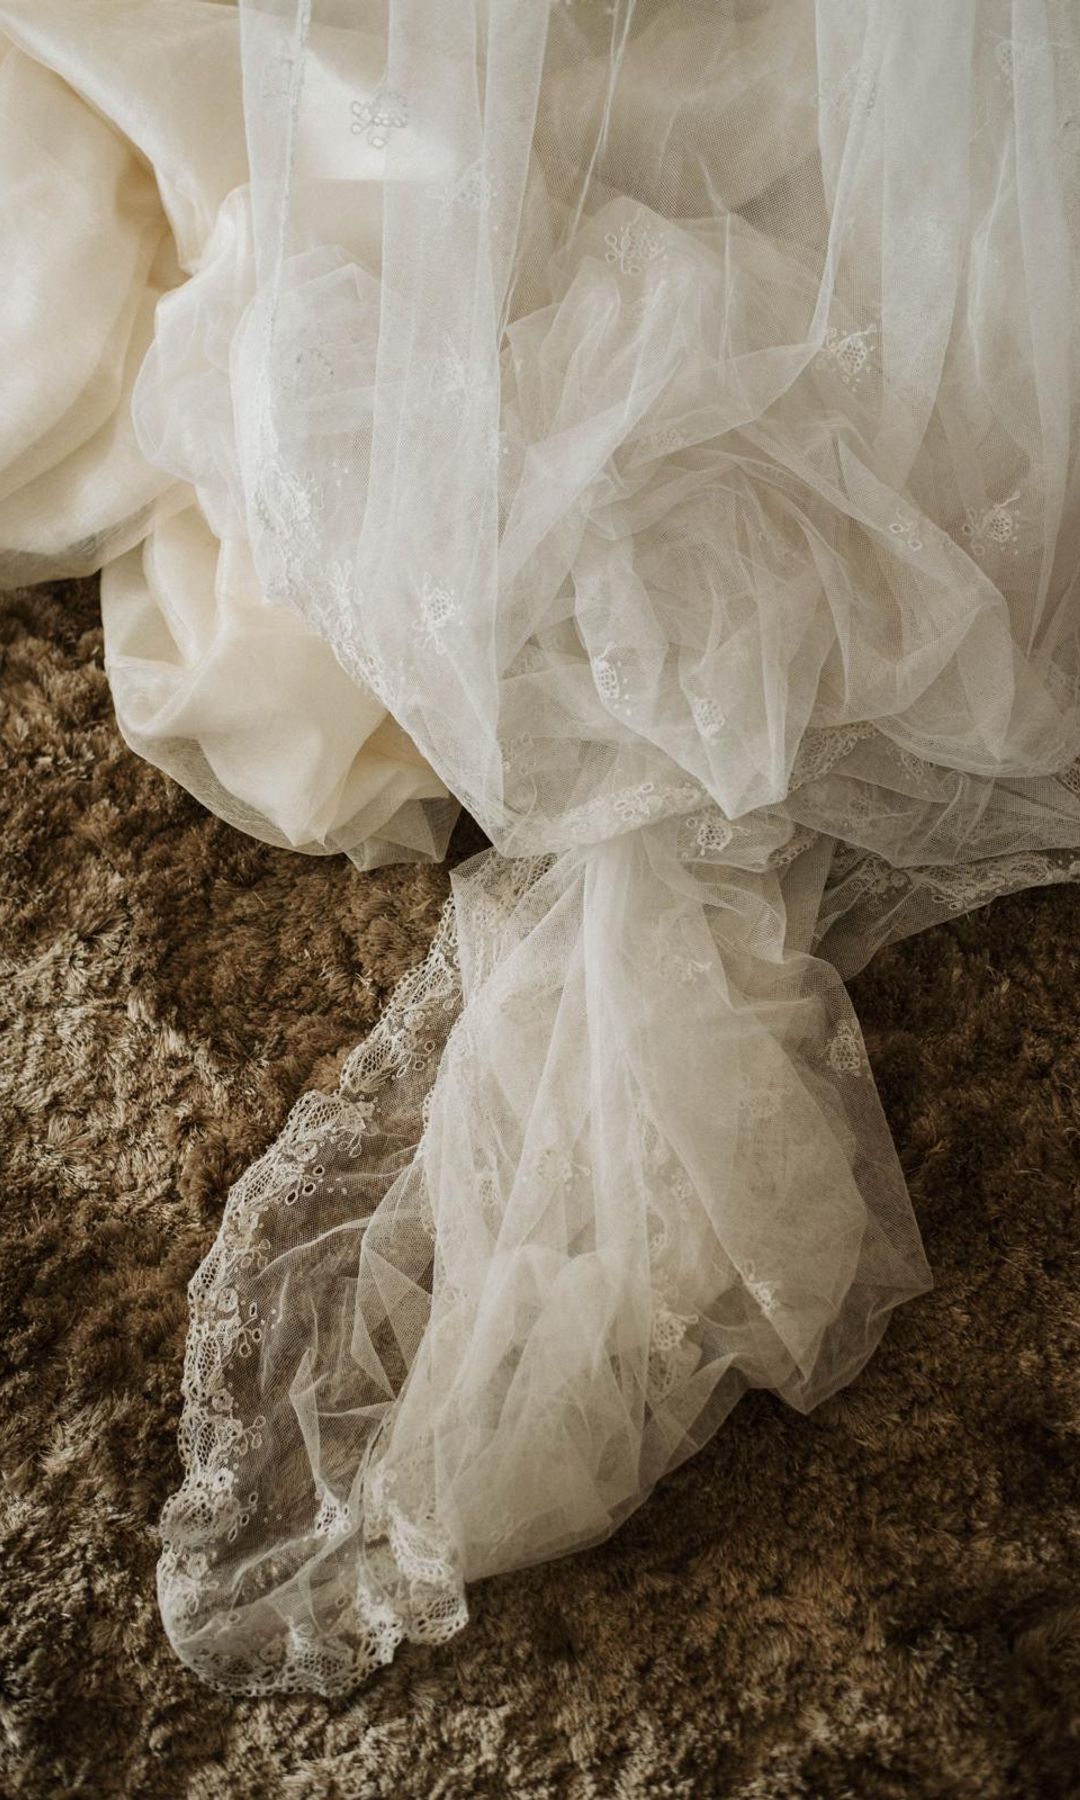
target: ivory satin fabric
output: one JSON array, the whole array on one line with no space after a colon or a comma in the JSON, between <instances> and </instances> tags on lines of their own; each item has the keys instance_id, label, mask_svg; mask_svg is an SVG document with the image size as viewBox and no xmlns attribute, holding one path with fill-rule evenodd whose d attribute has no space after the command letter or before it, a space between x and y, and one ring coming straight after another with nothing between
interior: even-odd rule
<instances>
[{"instance_id":1,"label":"ivory satin fabric","mask_svg":"<svg viewBox=\"0 0 1080 1800\"><path fill-rule=\"evenodd\" d=\"M236 9L197 0L92 0L78 6L35 0L0 10L7 36L0 65L0 239L7 255L0 452L0 578L10 584L103 570L102 603L107 667L120 727L129 743L231 822L267 840L310 852L344 850L365 867L395 857L440 855L455 811L440 783L371 693L345 676L327 644L294 610L267 602L251 562L236 476L228 369L230 334L254 284Z\"/></svg>"}]
</instances>

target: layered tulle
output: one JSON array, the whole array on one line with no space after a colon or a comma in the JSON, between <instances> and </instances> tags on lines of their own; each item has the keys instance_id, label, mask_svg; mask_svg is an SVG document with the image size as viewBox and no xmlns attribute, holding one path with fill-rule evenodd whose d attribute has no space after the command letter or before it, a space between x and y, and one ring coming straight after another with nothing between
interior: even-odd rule
<instances>
[{"instance_id":1,"label":"layered tulle","mask_svg":"<svg viewBox=\"0 0 1080 1800\"><path fill-rule=\"evenodd\" d=\"M892 1306L928 1283L914 1222L850 1005L835 970L805 954L806 917L789 916L783 889L796 870L749 877L731 867L688 873L666 826L553 860L482 857L456 874L454 902L428 964L405 982L373 1036L346 1065L339 1095L307 1095L276 1146L231 1196L220 1240L193 1285L184 1434L188 1479L166 1514L161 1589L169 1627L193 1668L210 1679L240 1687L347 1686L389 1656L400 1639L438 1640L463 1624L465 1582L604 1538L666 1472L705 1442L748 1384L771 1387L805 1409L856 1373L876 1343Z\"/></svg>"},{"instance_id":2,"label":"layered tulle","mask_svg":"<svg viewBox=\"0 0 1080 1800\"><path fill-rule=\"evenodd\" d=\"M711 1433L747 1384L807 1407L858 1372L895 1304L927 1284L917 1232L842 981L881 944L1017 887L1080 875L1078 328L1080 22L1065 1L623 0L460 0L245 0L235 9L175 0L172 27L229 35L250 163L179 229L174 162L158 178L177 258L129 404L145 467L164 483L145 540L106 571L103 599L117 707L130 740L247 828L357 857L436 853L457 800L473 811L495 848L461 874L436 948L347 1067L339 1096L311 1096L229 1200L220 1239L193 1283L181 1489L165 1513L161 1605L176 1648L206 1678L237 1689L346 1688L408 1638L437 1640L462 1626L468 1581L597 1541ZM22 48L55 68L103 110L103 9L83 8L62 52L23 22ZM107 116L156 164L127 99ZM204 144L190 164L209 195Z\"/></svg>"},{"instance_id":3,"label":"layered tulle","mask_svg":"<svg viewBox=\"0 0 1080 1800\"><path fill-rule=\"evenodd\" d=\"M265 4L245 14L258 287L234 344L238 444L255 559L269 592L293 599L383 700L494 838L498 852L462 875L436 954L347 1070L340 1098L305 1100L284 1139L232 1199L222 1240L195 1284L185 1486L167 1514L162 1603L181 1654L225 1685L345 1687L407 1637L434 1640L460 1628L468 1580L600 1539L758 1383L805 1407L857 1372L894 1305L927 1280L917 1235L835 966L854 970L878 944L1021 884L1077 875L1075 152L1067 128L1078 75L1075 26L1061 7L570 7L439 11L398 3L376 45L332 8Z\"/></svg>"}]
</instances>

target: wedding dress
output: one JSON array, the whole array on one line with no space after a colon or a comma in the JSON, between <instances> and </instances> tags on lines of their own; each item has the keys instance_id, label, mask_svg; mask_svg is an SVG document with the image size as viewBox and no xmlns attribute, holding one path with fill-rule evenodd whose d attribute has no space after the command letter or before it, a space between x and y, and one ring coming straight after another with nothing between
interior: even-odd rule
<instances>
[{"instance_id":1,"label":"wedding dress","mask_svg":"<svg viewBox=\"0 0 1080 1800\"><path fill-rule=\"evenodd\" d=\"M806 1410L858 1373L897 1303L928 1286L920 1240L843 981L882 944L1018 887L1080 877L1080 308L1080 13L1059 0L241 0L0 0L7 403L0 424L0 573L12 582L103 567L107 666L124 735L225 817L273 842L378 861L442 854L459 803L494 845L459 871L435 946L346 1064L338 1093L303 1096L281 1136L229 1195L218 1241L193 1280L181 1444L186 1474L162 1521L161 1610L177 1652L207 1681L246 1692L349 1688L406 1640L443 1641L464 1625L468 1582L600 1541L712 1433L747 1386L766 1386Z\"/></svg>"}]
</instances>

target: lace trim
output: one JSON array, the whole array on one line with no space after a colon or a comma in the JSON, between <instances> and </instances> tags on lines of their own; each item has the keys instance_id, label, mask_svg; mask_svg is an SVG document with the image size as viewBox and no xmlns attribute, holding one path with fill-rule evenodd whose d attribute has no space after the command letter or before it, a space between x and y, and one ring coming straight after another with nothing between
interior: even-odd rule
<instances>
[{"instance_id":1,"label":"lace trim","mask_svg":"<svg viewBox=\"0 0 1080 1800\"><path fill-rule=\"evenodd\" d=\"M263 1502L244 1465L261 1447L265 1418L259 1413L245 1422L234 1392L234 1379L280 1322L240 1303L239 1293L271 1260L271 1242L262 1227L272 1209L292 1207L314 1192L334 1151L353 1159L371 1126L378 1093L394 1078L423 1070L437 1058L461 999L453 900L449 902L427 959L402 979L373 1031L346 1060L337 1093L310 1092L296 1104L277 1140L230 1192L218 1238L189 1285L190 1322L182 1388L184 1404L178 1439L185 1478L162 1512L158 1588L165 1626L183 1660L212 1685L250 1694L317 1688L326 1693L344 1692L392 1657L402 1639L442 1643L468 1622L463 1586L451 1551L432 1519L409 1520L376 1468L365 1482L362 1510L326 1491L314 1496L310 1533L336 1545L354 1537L362 1521L363 1545L350 1568L351 1592L340 1604L332 1638L284 1620L271 1661L253 1674L252 1661L198 1635L207 1612L236 1621L204 1545L223 1541L233 1545L256 1517Z\"/></svg>"},{"instance_id":2,"label":"lace trim","mask_svg":"<svg viewBox=\"0 0 1080 1800\"><path fill-rule=\"evenodd\" d=\"M868 722L861 721L830 728L808 728L804 733L795 756L789 783L789 791L794 792L813 781L823 779L858 743L877 736L875 727Z\"/></svg>"}]
</instances>

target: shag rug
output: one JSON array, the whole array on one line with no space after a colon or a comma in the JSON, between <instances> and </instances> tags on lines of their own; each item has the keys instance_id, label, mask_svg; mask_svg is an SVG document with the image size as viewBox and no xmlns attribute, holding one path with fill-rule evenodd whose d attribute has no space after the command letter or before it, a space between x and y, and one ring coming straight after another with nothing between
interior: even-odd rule
<instances>
[{"instance_id":1,"label":"shag rug","mask_svg":"<svg viewBox=\"0 0 1080 1800\"><path fill-rule=\"evenodd\" d=\"M246 841L125 750L111 716L93 584L65 584L0 600L0 1019L3 1025L0 1451L0 1792L11 1798L119 1795L184 1800L703 1796L737 1800L1063 1800L1080 1792L1078 1245L1078 893L1063 888L1019 896L885 952L857 984L856 1001L937 1280L935 1293L901 1309L875 1359L853 1388L804 1419L763 1394L744 1399L716 1439L602 1549L474 1589L471 1627L447 1648L410 1648L352 1700L230 1700L203 1690L171 1657L153 1598L157 1516L180 1471L175 1447L188 1280L212 1240L228 1186L265 1146L305 1087L329 1082L401 973L424 954L448 886L445 870L408 868L359 875L338 859L308 860Z\"/></svg>"}]
</instances>

